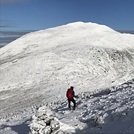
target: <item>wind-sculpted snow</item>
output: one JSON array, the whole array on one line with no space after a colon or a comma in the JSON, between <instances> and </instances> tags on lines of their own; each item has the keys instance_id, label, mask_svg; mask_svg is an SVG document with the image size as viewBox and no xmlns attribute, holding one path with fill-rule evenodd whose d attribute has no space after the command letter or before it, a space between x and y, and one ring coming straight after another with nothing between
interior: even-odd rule
<instances>
[{"instance_id":1,"label":"wind-sculpted snow","mask_svg":"<svg viewBox=\"0 0 134 134\"><path fill-rule=\"evenodd\" d=\"M98 92L94 93L87 92L79 94L79 98L76 99L77 103L77 107L75 111L69 111L67 107L67 103L66 101L62 103L58 106L52 107L51 111L47 112L48 107L43 107L38 110L37 115L33 117L33 121L31 125L33 127L31 127L33 134L35 133L35 131L40 134L42 134L47 131L49 133L47 134L54 133L54 132L48 130L46 126L41 124L43 122L45 123L48 117L50 122L51 112L53 116L53 121L56 120L57 128L55 132L64 134L69 133L85 134L90 133L105 133L103 134L112 133L133 133L134 131L133 124L134 126L134 116L133 118L134 110L134 99L133 101L134 95L134 79L116 87L112 87L107 89L104 89ZM49 124L50 130L52 130L51 124L50 126Z\"/></svg>"},{"instance_id":2,"label":"wind-sculpted snow","mask_svg":"<svg viewBox=\"0 0 134 134\"><path fill-rule=\"evenodd\" d=\"M66 89L70 86L74 86L76 93L87 92L93 92L100 89L108 88L112 86L117 86L130 79L134 79L134 35L128 34L122 34L117 32L106 26L96 24L92 23L86 23L78 22L45 30L34 32L27 34L4 47L0 49L0 108L0 119L11 115L15 115L20 113L25 110L33 106L37 107L44 104L51 104L55 99L58 103L66 99L65 96Z\"/></svg>"}]
</instances>

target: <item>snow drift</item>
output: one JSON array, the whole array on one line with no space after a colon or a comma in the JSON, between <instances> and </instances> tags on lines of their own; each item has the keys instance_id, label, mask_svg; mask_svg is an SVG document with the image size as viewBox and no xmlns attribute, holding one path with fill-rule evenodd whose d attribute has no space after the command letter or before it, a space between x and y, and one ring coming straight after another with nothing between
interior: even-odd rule
<instances>
[{"instance_id":1,"label":"snow drift","mask_svg":"<svg viewBox=\"0 0 134 134\"><path fill-rule=\"evenodd\" d=\"M0 91L0 118L4 118L12 114L14 115L34 106L39 106L43 104L57 103L66 99L65 96L65 92L68 87L74 85L76 93L87 92L95 92L100 91L103 89L118 85L129 80L133 79L134 75L134 36L130 34L121 34L106 26L92 23L77 22L57 27L30 33L23 36L4 47L0 49L0 84L1 82Z\"/></svg>"}]
</instances>

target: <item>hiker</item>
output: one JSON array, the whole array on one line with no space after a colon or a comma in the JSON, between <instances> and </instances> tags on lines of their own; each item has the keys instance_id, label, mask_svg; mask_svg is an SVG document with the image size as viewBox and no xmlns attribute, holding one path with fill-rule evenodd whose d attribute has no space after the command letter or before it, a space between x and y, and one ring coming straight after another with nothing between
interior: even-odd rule
<instances>
[{"instance_id":1,"label":"hiker","mask_svg":"<svg viewBox=\"0 0 134 134\"><path fill-rule=\"evenodd\" d=\"M72 86L67 90L66 95L66 96L68 100L68 106L71 111L71 107L70 103L73 102L73 110L75 110L76 104L75 99L74 101L75 94L73 89L75 88Z\"/></svg>"}]
</instances>

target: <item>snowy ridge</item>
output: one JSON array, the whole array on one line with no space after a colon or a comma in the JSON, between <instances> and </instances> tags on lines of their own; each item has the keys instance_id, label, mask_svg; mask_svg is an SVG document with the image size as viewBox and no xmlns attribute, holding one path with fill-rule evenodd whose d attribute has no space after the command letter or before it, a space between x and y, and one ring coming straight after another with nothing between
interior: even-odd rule
<instances>
[{"instance_id":1,"label":"snowy ridge","mask_svg":"<svg viewBox=\"0 0 134 134\"><path fill-rule=\"evenodd\" d=\"M55 108L52 109L53 113L52 115L57 119L58 128L56 129L58 134L59 133L75 133L79 134L90 133L133 133L134 131L133 124L134 126L134 116L133 118L134 110L134 99L133 101L134 95L134 79L116 87L112 87L101 91L96 93L91 93L87 92L87 93L80 94L78 99L77 100L77 108L74 112L68 111L67 104L67 102L64 102L60 105ZM49 131L44 124L39 126L37 125L46 120L43 118L51 118L45 114L47 107L41 107L38 111L37 118L40 114L41 118L37 120L34 115L32 126L31 128L33 133L38 131L41 134L45 131L49 133L53 133L51 130L51 126L49 126ZM52 113L49 110L48 114Z\"/></svg>"}]
</instances>

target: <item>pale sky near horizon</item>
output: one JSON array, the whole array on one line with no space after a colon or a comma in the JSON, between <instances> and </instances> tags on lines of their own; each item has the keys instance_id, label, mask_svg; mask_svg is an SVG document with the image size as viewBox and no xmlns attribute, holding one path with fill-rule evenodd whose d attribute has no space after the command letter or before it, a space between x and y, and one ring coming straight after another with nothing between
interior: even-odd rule
<instances>
[{"instance_id":1,"label":"pale sky near horizon","mask_svg":"<svg viewBox=\"0 0 134 134\"><path fill-rule=\"evenodd\" d=\"M69 23L78 21L89 22L97 23L99 24L106 25L116 30L134 30L134 0L0 0L0 30L3 31L3 30L10 31L16 31L35 30L39 30L57 26L62 25Z\"/></svg>"}]
</instances>

